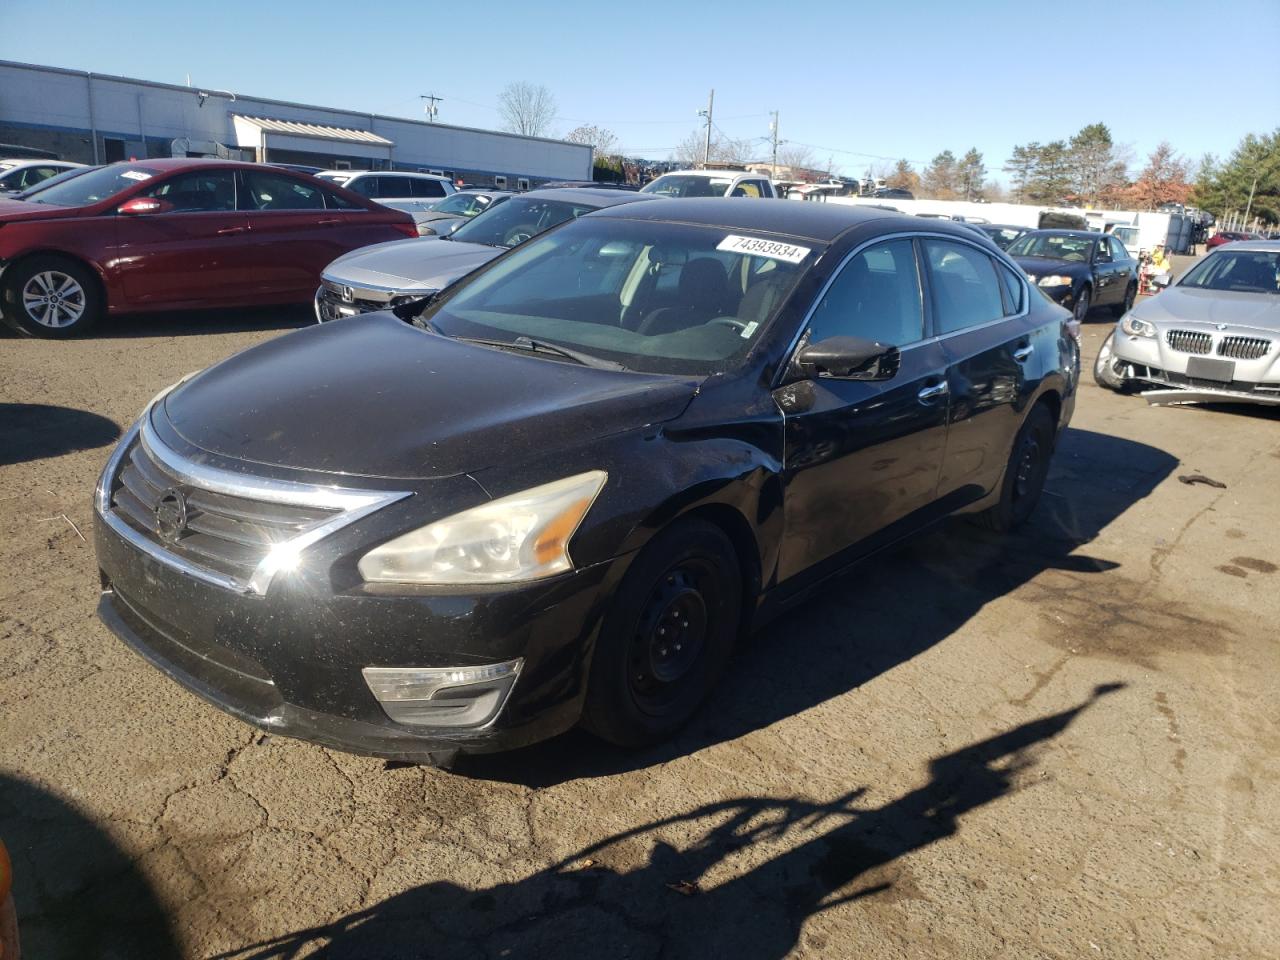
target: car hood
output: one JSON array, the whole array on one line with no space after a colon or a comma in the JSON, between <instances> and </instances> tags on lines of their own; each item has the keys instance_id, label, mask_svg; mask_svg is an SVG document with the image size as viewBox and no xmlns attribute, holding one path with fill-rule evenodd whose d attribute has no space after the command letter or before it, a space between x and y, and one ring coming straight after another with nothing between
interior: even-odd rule
<instances>
[{"instance_id":1,"label":"car hood","mask_svg":"<svg viewBox=\"0 0 1280 960\"><path fill-rule=\"evenodd\" d=\"M82 208L41 204L0 196L0 223L30 220L42 220L66 218L81 215Z\"/></svg>"},{"instance_id":2,"label":"car hood","mask_svg":"<svg viewBox=\"0 0 1280 960\"><path fill-rule=\"evenodd\" d=\"M437 238L419 238L386 242L360 248L333 261L322 273L326 279L349 285L371 284L379 288L439 290L506 251L501 248Z\"/></svg>"},{"instance_id":3,"label":"car hood","mask_svg":"<svg viewBox=\"0 0 1280 960\"><path fill-rule=\"evenodd\" d=\"M695 394L700 380L599 369L451 340L413 327L384 311L317 325L244 351L207 370L170 392L159 405L168 424L188 443L212 454L283 468L384 478L431 479L476 472L497 465L509 466L587 441L679 417Z\"/></svg>"},{"instance_id":4,"label":"car hood","mask_svg":"<svg viewBox=\"0 0 1280 960\"><path fill-rule=\"evenodd\" d=\"M1038 277L1055 274L1079 275L1088 272L1088 264L1078 261L1074 261L1055 258L1028 256L1014 256L1014 260L1026 273Z\"/></svg>"},{"instance_id":5,"label":"car hood","mask_svg":"<svg viewBox=\"0 0 1280 960\"><path fill-rule=\"evenodd\" d=\"M1154 323L1188 325L1203 325L1216 329L1218 325L1261 331L1274 335L1280 331L1280 295L1272 294L1206 290L1175 285L1137 305L1132 312L1135 317Z\"/></svg>"}]
</instances>

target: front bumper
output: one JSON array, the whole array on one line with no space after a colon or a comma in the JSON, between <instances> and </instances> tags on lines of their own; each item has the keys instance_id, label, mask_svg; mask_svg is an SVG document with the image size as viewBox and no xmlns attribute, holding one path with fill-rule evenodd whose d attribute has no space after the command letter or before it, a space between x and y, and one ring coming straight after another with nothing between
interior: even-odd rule
<instances>
[{"instance_id":1,"label":"front bumper","mask_svg":"<svg viewBox=\"0 0 1280 960\"><path fill-rule=\"evenodd\" d=\"M1242 331L1238 328L1221 331L1207 325L1183 324L1178 327L1205 339L1195 353L1177 349L1170 343L1170 331L1160 327L1157 337L1136 337L1127 335L1117 328L1112 345L1114 373L1122 380L1138 381L1164 388L1142 394L1152 403L1163 404L1202 402L1243 402L1271 405L1280 403L1280 338L1273 338L1262 355L1243 358L1233 355L1226 343L1247 339L1261 344L1268 339L1256 331Z\"/></svg>"},{"instance_id":2,"label":"front bumper","mask_svg":"<svg viewBox=\"0 0 1280 960\"><path fill-rule=\"evenodd\" d=\"M589 658L606 602L624 562L612 560L537 584L451 593L423 589L394 595L365 586L337 589L331 576L307 574L275 581L263 597L238 593L183 574L127 541L97 515L94 534L102 582L99 617L119 638L171 678L219 708L259 728L354 753L415 762L441 762L457 752L488 752L518 747L568 730L580 716ZM360 670L366 666L471 666L523 657L523 669L500 713L482 728L431 728L392 722L365 683Z\"/></svg>"}]
</instances>

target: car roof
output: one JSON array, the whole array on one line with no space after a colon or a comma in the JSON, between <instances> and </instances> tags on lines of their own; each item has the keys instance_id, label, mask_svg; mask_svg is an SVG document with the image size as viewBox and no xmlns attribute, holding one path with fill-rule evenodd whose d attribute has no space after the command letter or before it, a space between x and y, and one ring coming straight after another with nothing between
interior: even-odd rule
<instances>
[{"instance_id":1,"label":"car roof","mask_svg":"<svg viewBox=\"0 0 1280 960\"><path fill-rule=\"evenodd\" d=\"M448 182L452 182L450 178L444 176L415 171L387 170L369 170L365 169L357 170L325 169L317 171L316 176L329 175L339 175L349 177L361 175L384 175L407 176Z\"/></svg>"},{"instance_id":2,"label":"car roof","mask_svg":"<svg viewBox=\"0 0 1280 960\"><path fill-rule=\"evenodd\" d=\"M852 228L875 221L884 221L888 226L915 233L926 227L919 218L868 206L740 198L656 198L642 207L592 215L713 226L726 229L754 230L805 238L828 243ZM974 237L974 231L946 220L930 221L926 228L966 238Z\"/></svg>"},{"instance_id":3,"label":"car roof","mask_svg":"<svg viewBox=\"0 0 1280 960\"><path fill-rule=\"evenodd\" d=\"M548 188L532 190L519 195L518 197L559 200L601 208L628 203L639 200L649 202L655 199L650 195L627 191L601 190L593 188Z\"/></svg>"},{"instance_id":4,"label":"car roof","mask_svg":"<svg viewBox=\"0 0 1280 960\"><path fill-rule=\"evenodd\" d=\"M1043 228L1041 229L1029 229L1028 232L1038 234L1051 234L1068 236L1092 240L1106 235L1093 231L1074 229Z\"/></svg>"},{"instance_id":5,"label":"car roof","mask_svg":"<svg viewBox=\"0 0 1280 960\"><path fill-rule=\"evenodd\" d=\"M1228 244L1220 245L1214 252L1225 250L1229 247L1229 252L1253 251L1260 252L1280 253L1280 240L1251 240L1247 241L1233 241Z\"/></svg>"},{"instance_id":6,"label":"car roof","mask_svg":"<svg viewBox=\"0 0 1280 960\"><path fill-rule=\"evenodd\" d=\"M744 169L682 169L669 171L660 176L677 175L690 176L730 178L741 176L752 176L767 178L767 174L757 174Z\"/></svg>"}]
</instances>

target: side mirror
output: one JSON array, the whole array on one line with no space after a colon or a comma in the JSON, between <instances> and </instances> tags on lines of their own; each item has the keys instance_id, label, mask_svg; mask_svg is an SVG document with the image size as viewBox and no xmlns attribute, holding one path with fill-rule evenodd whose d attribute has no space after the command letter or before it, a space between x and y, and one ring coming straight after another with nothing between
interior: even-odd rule
<instances>
[{"instance_id":1,"label":"side mirror","mask_svg":"<svg viewBox=\"0 0 1280 960\"><path fill-rule=\"evenodd\" d=\"M116 210L119 215L133 216L153 214L168 212L174 209L174 205L165 200L151 197L136 197L125 202Z\"/></svg>"},{"instance_id":2,"label":"side mirror","mask_svg":"<svg viewBox=\"0 0 1280 960\"><path fill-rule=\"evenodd\" d=\"M876 381L890 379L897 373L900 355L897 347L857 337L837 336L804 346L796 356L796 365L802 374L810 378L833 378Z\"/></svg>"}]
</instances>

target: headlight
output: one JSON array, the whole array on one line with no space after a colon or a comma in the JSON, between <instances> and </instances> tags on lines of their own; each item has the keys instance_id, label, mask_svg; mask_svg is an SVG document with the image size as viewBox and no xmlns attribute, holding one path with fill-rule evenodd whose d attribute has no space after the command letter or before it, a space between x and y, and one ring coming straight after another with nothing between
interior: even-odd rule
<instances>
[{"instance_id":1,"label":"headlight","mask_svg":"<svg viewBox=\"0 0 1280 960\"><path fill-rule=\"evenodd\" d=\"M365 581L426 584L467 584L527 581L544 578L573 568L567 546L607 479L605 471L590 471L496 500L433 523L392 540L372 550L359 561L358 569Z\"/></svg>"},{"instance_id":2,"label":"headlight","mask_svg":"<svg viewBox=\"0 0 1280 960\"><path fill-rule=\"evenodd\" d=\"M1122 332L1130 336L1152 338L1156 338L1156 329L1153 324L1135 317L1130 313L1124 316L1120 322L1120 328Z\"/></svg>"},{"instance_id":3,"label":"headlight","mask_svg":"<svg viewBox=\"0 0 1280 960\"><path fill-rule=\"evenodd\" d=\"M1038 285L1042 287L1070 286L1074 282L1071 277L1064 275L1047 275L1039 278Z\"/></svg>"}]
</instances>

